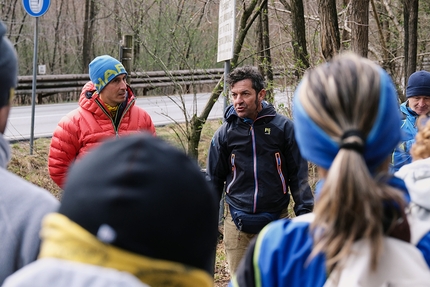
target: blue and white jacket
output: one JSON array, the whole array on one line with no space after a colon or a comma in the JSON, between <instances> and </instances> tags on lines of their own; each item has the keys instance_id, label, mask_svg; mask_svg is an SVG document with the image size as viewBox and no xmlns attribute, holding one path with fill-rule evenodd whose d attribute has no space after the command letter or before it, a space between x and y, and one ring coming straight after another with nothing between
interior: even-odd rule
<instances>
[{"instance_id":1,"label":"blue and white jacket","mask_svg":"<svg viewBox=\"0 0 430 287\"><path fill-rule=\"evenodd\" d=\"M353 250L357 251L345 261L345 267L341 272L329 274L326 267L326 257L321 253L309 258L313 249L314 241L310 230L310 226L315 214L308 214L291 219L281 219L267 225L249 247L228 287L251 287L255 286L266 287L297 287L342 286L387 286L391 283L412 284L398 286L430 286L430 234L429 230L412 244L403 241L392 237L386 236L383 241L384 249L379 261L376 272L369 272L370 246L365 240L358 240L353 246ZM415 225L410 225L412 235ZM409 198L405 188L405 198ZM338 282L333 283L334 278L338 278Z\"/></svg>"},{"instance_id":2,"label":"blue and white jacket","mask_svg":"<svg viewBox=\"0 0 430 287\"><path fill-rule=\"evenodd\" d=\"M406 164L411 163L412 159L410 152L412 146L415 141L415 137L418 131L416 120L418 116L414 111L407 106L408 102L407 101L400 105L400 110L403 115L402 126L401 124L402 136L402 140L398 147L397 146L392 156L392 166L393 172L398 171L402 166Z\"/></svg>"}]
</instances>

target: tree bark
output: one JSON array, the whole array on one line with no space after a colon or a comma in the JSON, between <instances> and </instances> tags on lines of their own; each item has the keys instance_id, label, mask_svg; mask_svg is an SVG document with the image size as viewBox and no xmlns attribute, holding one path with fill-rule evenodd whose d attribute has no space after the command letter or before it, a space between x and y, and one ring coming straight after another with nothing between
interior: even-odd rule
<instances>
[{"instance_id":1,"label":"tree bark","mask_svg":"<svg viewBox=\"0 0 430 287\"><path fill-rule=\"evenodd\" d=\"M351 2L352 15L351 34L351 47L354 52L363 57L367 57L368 53L368 38L369 16L369 0L355 0Z\"/></svg>"},{"instance_id":2,"label":"tree bark","mask_svg":"<svg viewBox=\"0 0 430 287\"><path fill-rule=\"evenodd\" d=\"M271 64L272 62L270 50L270 41L269 37L270 33L269 26L268 10L267 1L259 0L259 6L261 7L261 11L258 18L259 19L257 27L258 51L258 67L261 73L266 79L267 86L266 89L266 100L272 104L274 99L272 86L273 80L273 69Z\"/></svg>"},{"instance_id":3,"label":"tree bark","mask_svg":"<svg viewBox=\"0 0 430 287\"><path fill-rule=\"evenodd\" d=\"M345 10L345 17L343 26L341 30L341 50L349 50L349 47L351 39L351 35L349 30L348 30L350 27L350 25L348 25L350 21L349 20L351 16L350 13L350 9L348 8L346 12ZM343 7L348 7L349 3L349 0L343 0Z\"/></svg>"},{"instance_id":4,"label":"tree bark","mask_svg":"<svg viewBox=\"0 0 430 287\"><path fill-rule=\"evenodd\" d=\"M325 60L329 60L335 55L339 53L340 47L340 35L339 31L337 11L336 6L336 0L320 0L319 5L319 13L321 24L321 51L323 56Z\"/></svg>"},{"instance_id":5,"label":"tree bark","mask_svg":"<svg viewBox=\"0 0 430 287\"><path fill-rule=\"evenodd\" d=\"M85 9L84 30L82 50L82 68L84 73L88 73L88 65L90 62L92 53L92 49L93 41L92 41L94 33L94 25L95 19L97 15L97 9L96 0L85 0Z\"/></svg>"},{"instance_id":6,"label":"tree bark","mask_svg":"<svg viewBox=\"0 0 430 287\"><path fill-rule=\"evenodd\" d=\"M404 29L405 33L404 42L404 65L405 69L404 74L404 82L406 86L407 82L410 75L416 71L417 65L417 42L418 34L417 30L418 20L418 0L404 0ZM402 101L407 100L403 94L401 98Z\"/></svg>"},{"instance_id":7,"label":"tree bark","mask_svg":"<svg viewBox=\"0 0 430 287\"><path fill-rule=\"evenodd\" d=\"M264 60L263 65L266 76L267 86L266 88L267 92L266 96L266 100L273 104L274 98L273 86L274 78L273 71L271 54L270 35L268 11L268 4L265 0L264 8L261 14L262 15L263 33Z\"/></svg>"},{"instance_id":8,"label":"tree bark","mask_svg":"<svg viewBox=\"0 0 430 287\"><path fill-rule=\"evenodd\" d=\"M298 80L302 76L305 70L310 67L309 60L309 55L307 49L306 32L303 1L301 0L291 0L291 10L292 32L292 43L295 60L296 66L295 74Z\"/></svg>"}]
</instances>

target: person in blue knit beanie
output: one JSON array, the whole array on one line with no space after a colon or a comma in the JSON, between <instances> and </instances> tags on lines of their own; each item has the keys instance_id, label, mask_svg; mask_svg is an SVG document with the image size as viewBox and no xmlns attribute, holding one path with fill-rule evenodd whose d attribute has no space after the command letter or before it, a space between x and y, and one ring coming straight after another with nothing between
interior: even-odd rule
<instances>
[{"instance_id":1,"label":"person in blue knit beanie","mask_svg":"<svg viewBox=\"0 0 430 287\"><path fill-rule=\"evenodd\" d=\"M155 135L155 128L149 114L141 108L135 105L136 98L131 88L126 81L128 74L121 62L107 54L95 58L89 65L89 73L90 81L83 86L79 101L79 107L62 118L53 134L48 159L48 167L51 178L59 187L63 188L64 181L69 167L72 162L80 158L106 138L117 137L140 131L147 131Z\"/></svg>"},{"instance_id":2,"label":"person in blue knit beanie","mask_svg":"<svg viewBox=\"0 0 430 287\"><path fill-rule=\"evenodd\" d=\"M415 141L415 137L418 131L416 123L418 117L422 115L427 115L430 111L430 72L422 70L414 73L409 77L406 92L407 101L400 105L400 110L403 116L401 127L403 133L402 136L401 142L398 147L394 150L392 157L392 168L393 172L398 171L403 165L411 163L412 159L410 152L412 146Z\"/></svg>"}]
</instances>

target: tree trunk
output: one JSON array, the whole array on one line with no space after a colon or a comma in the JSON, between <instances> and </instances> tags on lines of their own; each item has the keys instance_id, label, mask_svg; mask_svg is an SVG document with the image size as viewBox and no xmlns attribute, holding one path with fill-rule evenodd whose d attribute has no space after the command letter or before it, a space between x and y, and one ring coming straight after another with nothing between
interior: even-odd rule
<instances>
[{"instance_id":1,"label":"tree trunk","mask_svg":"<svg viewBox=\"0 0 430 287\"><path fill-rule=\"evenodd\" d=\"M417 63L417 41L418 35L417 31L418 19L418 0L404 0L404 29L405 33L404 44L404 65L405 69L404 74L404 80L405 86L410 75L416 71ZM401 98L402 101L407 100L403 94Z\"/></svg>"},{"instance_id":2,"label":"tree trunk","mask_svg":"<svg viewBox=\"0 0 430 287\"><path fill-rule=\"evenodd\" d=\"M345 18L343 22L344 22L341 34L341 50L349 50L350 43L351 39L351 35L347 28L351 27L348 24L350 23L349 19L351 18L350 11L350 9L349 8L346 12L345 10ZM349 0L343 0L343 7L347 7L348 6Z\"/></svg>"},{"instance_id":3,"label":"tree trunk","mask_svg":"<svg viewBox=\"0 0 430 287\"><path fill-rule=\"evenodd\" d=\"M89 63L90 55L90 48L91 46L89 37L90 9L90 4L91 0L85 0L85 10L84 14L83 33L82 56L82 65L83 73L87 73L88 69L87 64Z\"/></svg>"},{"instance_id":4,"label":"tree trunk","mask_svg":"<svg viewBox=\"0 0 430 287\"><path fill-rule=\"evenodd\" d=\"M50 63L49 64L50 71L53 72L55 71L55 65L57 61L56 55L57 56L58 49L62 49L59 47L60 43L60 32L59 32L61 25L61 20L63 9L64 0L61 0L59 5L59 9L57 9L56 21L54 31L54 47L52 53L52 59Z\"/></svg>"},{"instance_id":5,"label":"tree trunk","mask_svg":"<svg viewBox=\"0 0 430 287\"><path fill-rule=\"evenodd\" d=\"M93 41L92 41L94 33L94 25L95 19L97 15L97 11L96 0L85 0L85 9L84 30L82 50L82 64L83 72L86 73L88 72L88 65L91 61L92 49Z\"/></svg>"},{"instance_id":6,"label":"tree trunk","mask_svg":"<svg viewBox=\"0 0 430 287\"><path fill-rule=\"evenodd\" d=\"M263 38L264 56L264 60L263 65L266 78L267 85L266 90L267 91L266 96L266 100L271 103L275 102L274 101L273 84L274 80L272 62L271 54L270 35L269 25L268 8L268 4L266 0L262 7L264 7L261 14L262 18Z\"/></svg>"},{"instance_id":7,"label":"tree trunk","mask_svg":"<svg viewBox=\"0 0 430 287\"><path fill-rule=\"evenodd\" d=\"M336 5L336 0L320 0L319 5L319 13L321 24L321 51L325 60L329 60L335 55L339 53L340 47L340 37Z\"/></svg>"},{"instance_id":8,"label":"tree trunk","mask_svg":"<svg viewBox=\"0 0 430 287\"><path fill-rule=\"evenodd\" d=\"M351 30L351 47L354 52L363 57L367 57L368 53L368 37L369 15L369 0L355 0L351 2L352 15Z\"/></svg>"},{"instance_id":9,"label":"tree trunk","mask_svg":"<svg viewBox=\"0 0 430 287\"><path fill-rule=\"evenodd\" d=\"M306 32L303 1L301 0L291 0L291 9L292 31L292 43L296 66L295 74L298 80L300 79L304 72L310 65L308 60L309 56L307 51Z\"/></svg>"},{"instance_id":10,"label":"tree trunk","mask_svg":"<svg viewBox=\"0 0 430 287\"><path fill-rule=\"evenodd\" d=\"M274 98L272 85L273 81L273 69L271 65L270 42L269 36L270 32L269 27L269 23L267 1L259 0L259 6L261 7L261 11L258 18L259 19L256 31L257 31L258 47L258 66L259 70L266 80L267 85L266 90L266 100L271 103L273 103Z\"/></svg>"}]
</instances>

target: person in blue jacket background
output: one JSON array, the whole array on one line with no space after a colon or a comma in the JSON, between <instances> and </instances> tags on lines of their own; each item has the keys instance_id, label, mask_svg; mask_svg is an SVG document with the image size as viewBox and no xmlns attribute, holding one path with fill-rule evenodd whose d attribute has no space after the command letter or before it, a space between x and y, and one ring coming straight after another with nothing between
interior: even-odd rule
<instances>
[{"instance_id":1,"label":"person in blue jacket background","mask_svg":"<svg viewBox=\"0 0 430 287\"><path fill-rule=\"evenodd\" d=\"M418 131L416 123L417 118L421 115L427 115L430 111L430 72L422 70L414 73L409 77L406 92L407 101L400 105L400 110L403 117L401 128L403 133L402 135L401 142L394 151L392 157L392 168L394 172L399 170L405 164L411 163L412 159L410 152L412 145L415 141L415 137Z\"/></svg>"},{"instance_id":2,"label":"person in blue jacket background","mask_svg":"<svg viewBox=\"0 0 430 287\"><path fill-rule=\"evenodd\" d=\"M303 157L317 165L320 178L317 188L314 212L291 219L281 219L267 225L250 245L229 286L271 286L307 287L350 286L430 286L430 269L424 258L429 254L430 232L423 236L420 243L411 241L416 225L409 224L405 210L410 198L403 181L389 173L390 154L399 141L401 136L396 89L387 73L375 63L352 53L337 56L327 63L307 72L295 93L293 107L295 136Z\"/></svg>"}]
</instances>

